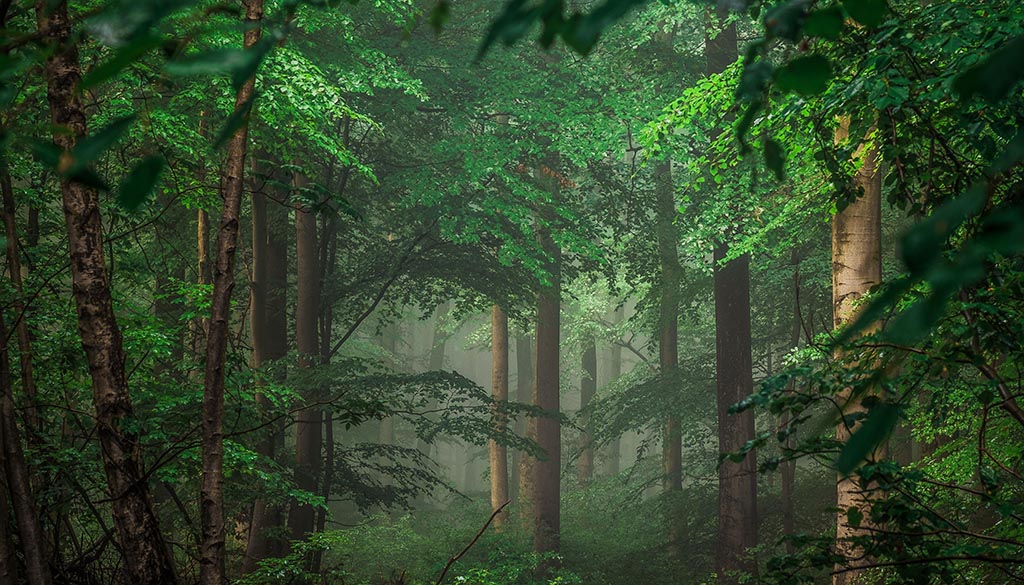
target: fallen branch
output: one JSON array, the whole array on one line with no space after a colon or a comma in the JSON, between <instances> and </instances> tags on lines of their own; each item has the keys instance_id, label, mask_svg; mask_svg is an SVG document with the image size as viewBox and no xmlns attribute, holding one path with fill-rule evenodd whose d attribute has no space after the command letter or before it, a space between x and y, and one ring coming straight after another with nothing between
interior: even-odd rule
<instances>
[{"instance_id":1,"label":"fallen branch","mask_svg":"<svg viewBox=\"0 0 1024 585\"><path fill-rule=\"evenodd\" d=\"M451 557L443 569L435 585L441 585L446 577L447 573L453 564L459 560L463 555L471 549L484 533L497 515L501 513L504 508L511 503L511 499L507 501L494 510L489 518L483 526L463 550Z\"/></svg>"}]
</instances>

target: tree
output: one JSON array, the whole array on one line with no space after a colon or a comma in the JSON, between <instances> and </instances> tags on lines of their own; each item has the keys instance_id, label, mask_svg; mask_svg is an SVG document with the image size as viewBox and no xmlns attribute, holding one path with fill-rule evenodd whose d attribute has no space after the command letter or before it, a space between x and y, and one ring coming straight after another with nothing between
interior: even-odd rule
<instances>
[{"instance_id":1,"label":"tree","mask_svg":"<svg viewBox=\"0 0 1024 585\"><path fill-rule=\"evenodd\" d=\"M505 432L507 424L508 382L508 316L499 305L494 305L491 316L492 394L494 401L492 420L495 434L499 435ZM499 510L509 501L509 481L507 449L494 438L489 441L489 452L491 491L491 510ZM507 513L501 512L494 520L496 528L501 529L507 520Z\"/></svg>"}]
</instances>

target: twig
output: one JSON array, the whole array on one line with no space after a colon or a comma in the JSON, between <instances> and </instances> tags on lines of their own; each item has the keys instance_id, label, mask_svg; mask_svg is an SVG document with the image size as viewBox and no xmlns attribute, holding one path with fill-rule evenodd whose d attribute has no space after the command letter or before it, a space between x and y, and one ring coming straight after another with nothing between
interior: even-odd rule
<instances>
[{"instance_id":1,"label":"twig","mask_svg":"<svg viewBox=\"0 0 1024 585\"><path fill-rule=\"evenodd\" d=\"M498 514L500 514L505 507L511 503L511 499L507 501L494 510L489 518L473 539L469 542L465 548L457 554L451 557L443 569L435 585L441 585L446 577L447 573L453 564L459 560L481 537Z\"/></svg>"}]
</instances>

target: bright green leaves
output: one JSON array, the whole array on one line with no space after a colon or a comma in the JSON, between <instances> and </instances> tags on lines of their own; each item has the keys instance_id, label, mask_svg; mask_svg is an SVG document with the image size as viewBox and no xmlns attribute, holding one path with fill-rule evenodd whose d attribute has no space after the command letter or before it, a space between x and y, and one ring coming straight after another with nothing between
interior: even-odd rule
<instances>
[{"instance_id":1,"label":"bright green leaves","mask_svg":"<svg viewBox=\"0 0 1024 585\"><path fill-rule=\"evenodd\" d=\"M134 211L142 205L152 192L158 182L166 163L165 159L159 155L153 155L144 159L131 170L122 183L117 196L118 203L125 209L129 211Z\"/></svg>"},{"instance_id":2,"label":"bright green leaves","mask_svg":"<svg viewBox=\"0 0 1024 585\"><path fill-rule=\"evenodd\" d=\"M827 87L833 76L832 65L828 59L820 55L812 55L792 60L778 70L775 75L776 85L781 90L794 92L806 96L812 96L823 92Z\"/></svg>"},{"instance_id":3,"label":"bright green leaves","mask_svg":"<svg viewBox=\"0 0 1024 585\"><path fill-rule=\"evenodd\" d=\"M954 88L965 100L977 95L992 104L1004 99L1024 77L1024 35L1012 39L981 62L958 76L954 82Z\"/></svg>"},{"instance_id":4,"label":"bright green leaves","mask_svg":"<svg viewBox=\"0 0 1024 585\"><path fill-rule=\"evenodd\" d=\"M884 442L896 425L899 419L899 407L883 402L877 402L870 409L866 417L854 431L852 435L844 445L836 461L836 468L842 475L848 475Z\"/></svg>"},{"instance_id":5,"label":"bright green leaves","mask_svg":"<svg viewBox=\"0 0 1024 585\"><path fill-rule=\"evenodd\" d=\"M124 135L135 120L135 115L118 119L112 122L105 127L88 137L81 139L71 153L69 158L61 161L61 170L72 174L83 169L95 161L108 149L118 142Z\"/></svg>"},{"instance_id":6,"label":"bright green leaves","mask_svg":"<svg viewBox=\"0 0 1024 585\"><path fill-rule=\"evenodd\" d=\"M852 19L863 25L870 28L877 27L887 19L889 15L889 11L886 0L843 0L843 7Z\"/></svg>"},{"instance_id":7,"label":"bright green leaves","mask_svg":"<svg viewBox=\"0 0 1024 585\"><path fill-rule=\"evenodd\" d=\"M89 89L111 79L125 69L142 58L148 52L161 44L162 40L159 36L148 36L135 40L123 47L117 49L111 58L103 62L84 75L79 85L80 90Z\"/></svg>"}]
</instances>

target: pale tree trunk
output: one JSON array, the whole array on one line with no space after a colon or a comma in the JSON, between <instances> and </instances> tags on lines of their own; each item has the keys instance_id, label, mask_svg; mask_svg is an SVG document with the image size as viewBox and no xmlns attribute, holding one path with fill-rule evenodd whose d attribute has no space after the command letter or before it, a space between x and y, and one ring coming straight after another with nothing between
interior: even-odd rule
<instances>
[{"instance_id":1,"label":"pale tree trunk","mask_svg":"<svg viewBox=\"0 0 1024 585\"><path fill-rule=\"evenodd\" d=\"M124 569L134 585L165 585L177 582L171 554L160 532L143 469L138 438L135 434L122 428L122 422L134 417L127 381L121 333L112 306L110 284L104 258L102 222L97 191L78 182L61 180L61 191L71 259L72 282L79 330L90 371L96 415L95 422L110 494L114 522L124 557ZM54 2L38 0L36 4L38 27L43 42L54 49L45 62L44 71L52 125L59 130L53 133L54 144L65 153L70 152L87 132L86 116L76 87L81 77L77 46L73 39L66 1Z\"/></svg>"},{"instance_id":2,"label":"pale tree trunk","mask_svg":"<svg viewBox=\"0 0 1024 585\"><path fill-rule=\"evenodd\" d=\"M40 525L38 512L33 495L29 472L23 451L21 435L17 424L12 393L13 387L9 362L8 333L2 312L0 312L0 429L3 448L4 476L10 489L11 499L25 562L25 577L28 585L50 585L53 581L47 561L49 545ZM7 518L0 518L6 524Z\"/></svg>"},{"instance_id":3,"label":"pale tree trunk","mask_svg":"<svg viewBox=\"0 0 1024 585\"><path fill-rule=\"evenodd\" d=\"M714 282L716 337L716 373L719 452L724 454L737 450L754 437L754 421L752 410L729 416L728 408L753 392L749 287L749 255L743 255L722 265L729 252L727 245L719 244L714 251ZM739 464L726 458L719 467L719 507L716 549L716 571L721 583L737 583L740 572L755 573L757 567L747 550L757 545L757 495L756 456L752 451ZM720 1L712 16L705 47L708 74L721 73L737 59L737 41L735 24L724 26L729 14L725 3Z\"/></svg>"},{"instance_id":4,"label":"pale tree trunk","mask_svg":"<svg viewBox=\"0 0 1024 585\"><path fill-rule=\"evenodd\" d=\"M659 306L659 364L661 377L673 394L680 392L677 373L678 363L678 293L680 281L676 231L674 224L676 209L673 189L671 160L657 162L654 169L655 193L656 197L657 237L661 275L661 294ZM680 526L675 516L675 496L681 489L681 465L682 445L678 419L670 414L666 419L663 434L663 490L668 497L666 525L668 530L668 552L672 558L680 557Z\"/></svg>"},{"instance_id":5,"label":"pale tree trunk","mask_svg":"<svg viewBox=\"0 0 1024 585\"><path fill-rule=\"evenodd\" d=\"M199 564L201 585L220 585L227 582L225 571L225 525L223 491L223 444L224 400L227 348L231 317L231 295L235 285L235 264L240 224L240 212L244 189L244 175L248 144L248 124L246 120L229 140L225 164L221 179L222 210L216 241L212 304L207 340L202 423L202 475L200 495L200 508L202 535ZM260 22L263 16L263 0L246 0L245 5L245 19L244 48L252 48L261 38ZM235 103L235 112L247 107L254 98L255 77L250 77L237 91Z\"/></svg>"},{"instance_id":6,"label":"pale tree trunk","mask_svg":"<svg viewBox=\"0 0 1024 585\"><path fill-rule=\"evenodd\" d=\"M531 458L521 451L514 450L512 460L512 495L518 507L521 520L525 526L532 515L528 505L532 498L532 477L529 467ZM516 401L525 404L532 404L531 390L533 375L532 353L533 351L530 337L526 335L516 335ZM527 418L521 415L515 418L515 433L520 436L527 436Z\"/></svg>"},{"instance_id":7,"label":"pale tree trunk","mask_svg":"<svg viewBox=\"0 0 1024 585\"><path fill-rule=\"evenodd\" d=\"M492 367L492 397L495 402L492 418L493 431L497 434L504 434L508 418L505 409L508 403L508 318L504 310L495 304L492 308L491 322L492 326L491 345ZM506 447L492 438L489 442L489 455L491 490L490 494L492 510L496 510L507 502L509 498L508 461ZM502 511L494 520L495 529L503 528L507 520L507 512Z\"/></svg>"},{"instance_id":8,"label":"pale tree trunk","mask_svg":"<svg viewBox=\"0 0 1024 585\"><path fill-rule=\"evenodd\" d=\"M577 462L578 482L581 486L588 486L594 478L594 455L592 426L589 420L589 415L585 414L582 423L582 429L579 440L580 455ZM597 378L597 369L596 346L593 339L588 339L581 359L583 373L580 386L581 394L581 411L585 411L596 394Z\"/></svg>"},{"instance_id":9,"label":"pale tree trunk","mask_svg":"<svg viewBox=\"0 0 1024 585\"><path fill-rule=\"evenodd\" d=\"M561 258L561 251L553 238L549 222L553 220L551 209L545 209L538 219L537 237L541 248L548 257L545 267L549 275L549 282L541 287L537 302L535 342L536 346L533 403L548 415L530 419L531 435L542 453L541 458L531 461L533 480L532 502L534 543L533 548L536 553L558 552L560 545L560 487L561 453L560 423L556 417L560 411L560 383L559 374L560 342ZM548 180L554 200L558 200L559 185L556 173L559 157L555 154L549 158L548 172L552 175Z\"/></svg>"},{"instance_id":10,"label":"pale tree trunk","mask_svg":"<svg viewBox=\"0 0 1024 585\"><path fill-rule=\"evenodd\" d=\"M855 188L863 190L863 194L834 216L832 226L833 321L836 328L855 321L860 309L855 303L874 286L881 282L881 175L877 167L877 148L862 145L854 156L863 162L854 179ZM839 477L837 485L837 553L860 564L869 564L872 560L864 558L860 550L847 539L866 534L870 527L871 485L862 490L857 476ZM865 410L859 399L853 401L848 388L835 397L846 415ZM850 571L833 575L833 585L846 585L859 582L860 571ZM849 119L843 119L835 135L837 144L849 139ZM857 425L851 429L841 421L836 430L836 439L845 443ZM860 528L848 524L847 512L852 508L864 515ZM885 446L881 446L875 453L876 458L884 457Z\"/></svg>"},{"instance_id":11,"label":"pale tree trunk","mask_svg":"<svg viewBox=\"0 0 1024 585\"><path fill-rule=\"evenodd\" d=\"M306 203L300 203L295 210L297 298L295 325L296 331L295 337L299 356L299 368L313 368L319 353L317 319L319 312L319 275L318 266L317 223L315 213ZM316 404L311 404L298 412L296 418L296 440L295 475L296 485L299 489L317 494L321 464L322 432L322 408ZM311 505L294 503L289 518L291 537L297 541L304 538L315 529L315 510ZM306 177L296 174L293 187L297 193L306 187ZM319 398L307 391L306 401L312 403Z\"/></svg>"},{"instance_id":12,"label":"pale tree trunk","mask_svg":"<svg viewBox=\"0 0 1024 585\"><path fill-rule=\"evenodd\" d=\"M618 435L608 443L607 450L606 473L610 476L615 476L620 472L621 452L621 437ZM608 378L607 383L612 383L620 377L622 372L622 347L617 343L613 342L608 349ZM622 322L624 311L622 307L617 307L613 313L612 322L617 325Z\"/></svg>"}]
</instances>

